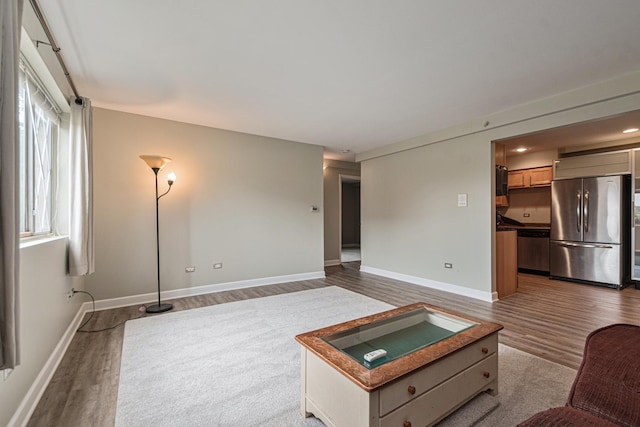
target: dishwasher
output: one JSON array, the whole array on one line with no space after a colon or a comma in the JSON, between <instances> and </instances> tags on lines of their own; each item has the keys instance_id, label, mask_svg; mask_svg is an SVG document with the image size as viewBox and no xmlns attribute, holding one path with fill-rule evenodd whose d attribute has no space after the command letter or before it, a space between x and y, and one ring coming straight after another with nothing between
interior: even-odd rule
<instances>
[{"instance_id":1,"label":"dishwasher","mask_svg":"<svg viewBox=\"0 0 640 427\"><path fill-rule=\"evenodd\" d=\"M550 231L547 229L517 229L517 257L518 271L547 275L549 274L549 251Z\"/></svg>"}]
</instances>

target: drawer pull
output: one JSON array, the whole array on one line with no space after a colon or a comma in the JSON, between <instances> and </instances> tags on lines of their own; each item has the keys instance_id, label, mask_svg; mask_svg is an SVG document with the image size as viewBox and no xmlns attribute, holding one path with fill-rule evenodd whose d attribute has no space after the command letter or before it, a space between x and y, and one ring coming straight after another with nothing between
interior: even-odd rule
<instances>
[{"instance_id":1,"label":"drawer pull","mask_svg":"<svg viewBox=\"0 0 640 427\"><path fill-rule=\"evenodd\" d=\"M489 371L485 371L484 370L483 375L485 378L489 378L490 377L490 373Z\"/></svg>"},{"instance_id":2,"label":"drawer pull","mask_svg":"<svg viewBox=\"0 0 640 427\"><path fill-rule=\"evenodd\" d=\"M488 348L486 347L482 347L481 350L483 354L487 354L488 352Z\"/></svg>"},{"instance_id":3,"label":"drawer pull","mask_svg":"<svg viewBox=\"0 0 640 427\"><path fill-rule=\"evenodd\" d=\"M409 394L414 395L416 392L416 388L414 386L410 385L407 390Z\"/></svg>"},{"instance_id":4,"label":"drawer pull","mask_svg":"<svg viewBox=\"0 0 640 427\"><path fill-rule=\"evenodd\" d=\"M406 420L403 423L403 427L411 427L412 425L412 423L410 421Z\"/></svg>"}]
</instances>

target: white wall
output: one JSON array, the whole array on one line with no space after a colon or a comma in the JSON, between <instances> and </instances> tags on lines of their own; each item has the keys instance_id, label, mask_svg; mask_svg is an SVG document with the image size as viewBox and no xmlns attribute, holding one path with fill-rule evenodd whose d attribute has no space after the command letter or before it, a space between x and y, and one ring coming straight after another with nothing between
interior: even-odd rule
<instances>
[{"instance_id":1,"label":"white wall","mask_svg":"<svg viewBox=\"0 0 640 427\"><path fill-rule=\"evenodd\" d=\"M558 149L551 149L553 150L536 151L528 153L511 153L507 155L506 164L509 170L514 170L532 168L546 166L553 166L554 161L558 159Z\"/></svg>"},{"instance_id":2,"label":"white wall","mask_svg":"<svg viewBox=\"0 0 640 427\"><path fill-rule=\"evenodd\" d=\"M362 266L480 290L486 290L486 283L476 279L491 276L491 224L489 217L493 200L487 196L491 183L491 149L481 141L469 137L436 144L362 162ZM457 207L458 194L467 194L468 207ZM452 269L444 269L445 262L454 264Z\"/></svg>"},{"instance_id":3,"label":"white wall","mask_svg":"<svg viewBox=\"0 0 640 427\"><path fill-rule=\"evenodd\" d=\"M153 172L138 156L142 154L158 154L174 158L159 174L160 192L166 190L166 175L173 170L178 178L169 194L160 200L161 290L188 289L206 285L315 272L323 275L323 219L321 213L311 213L311 205L323 208L322 147L187 124L96 108L94 112L94 160L96 273L87 279L87 288L98 300L153 293L156 289L156 258L154 180ZM185 266L196 266L195 273L185 273ZM223 268L218 270L211 268L215 262L223 262Z\"/></svg>"},{"instance_id":4,"label":"white wall","mask_svg":"<svg viewBox=\"0 0 640 427\"><path fill-rule=\"evenodd\" d=\"M451 128L359 154L356 159L362 162L362 270L369 271L487 300L495 297L494 273L495 269L494 242L495 216L494 177L492 141L636 110L640 102L640 72L585 88L538 101ZM456 205L458 193L468 193L469 207L460 208ZM444 269L443 262L452 262L453 269Z\"/></svg>"},{"instance_id":5,"label":"white wall","mask_svg":"<svg viewBox=\"0 0 640 427\"><path fill-rule=\"evenodd\" d=\"M504 214L508 217L524 223L535 224L550 224L551 212L551 191L550 187L538 187L540 188L519 189L509 190L509 206Z\"/></svg>"},{"instance_id":6,"label":"white wall","mask_svg":"<svg viewBox=\"0 0 640 427\"><path fill-rule=\"evenodd\" d=\"M20 252L20 302L19 309L20 317L21 362L6 380L0 380L0 425L9 425L9 420L15 415L15 421L23 421L33 404L37 403L36 398L41 386L46 384L47 376L53 373L53 367L46 364L78 311L83 300L80 295L75 295L71 301L67 301L66 294L71 288L82 289L82 278L70 278L66 273L66 237L23 246Z\"/></svg>"}]
</instances>

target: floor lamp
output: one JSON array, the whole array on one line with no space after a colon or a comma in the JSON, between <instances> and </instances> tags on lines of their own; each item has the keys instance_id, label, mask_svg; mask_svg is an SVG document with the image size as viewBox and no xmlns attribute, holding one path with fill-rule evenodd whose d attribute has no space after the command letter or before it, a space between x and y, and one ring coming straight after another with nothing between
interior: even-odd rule
<instances>
[{"instance_id":1,"label":"floor lamp","mask_svg":"<svg viewBox=\"0 0 640 427\"><path fill-rule=\"evenodd\" d=\"M157 295L158 299L157 303L146 308L146 313L159 313L168 311L173 308L172 304L167 303L161 304L160 291L160 256L159 233L159 199L165 195L168 194L175 180L175 176L172 172L168 177L168 181L169 189L164 193L158 196L158 172L173 159L167 157L155 155L140 155L139 157L146 162L149 167L153 170L155 177L156 212L156 232L157 266Z\"/></svg>"}]
</instances>

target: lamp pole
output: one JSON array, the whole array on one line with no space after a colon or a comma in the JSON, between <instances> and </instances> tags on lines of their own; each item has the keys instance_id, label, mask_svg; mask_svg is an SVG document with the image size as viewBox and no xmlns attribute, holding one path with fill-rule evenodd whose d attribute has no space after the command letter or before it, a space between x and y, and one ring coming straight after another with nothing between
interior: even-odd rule
<instances>
[{"instance_id":1,"label":"lamp pole","mask_svg":"<svg viewBox=\"0 0 640 427\"><path fill-rule=\"evenodd\" d=\"M157 304L151 305L146 308L146 313L159 313L168 311L172 309L173 305L169 303L161 303L161 297L160 268L159 220L159 199L168 193L171 189L175 179L175 175L171 174L169 175L168 182L169 187L165 193L159 195L158 184L158 173L171 159L166 157L151 155L142 155L141 158L150 166L154 173L155 181L156 235L156 251L157 273Z\"/></svg>"},{"instance_id":2,"label":"lamp pole","mask_svg":"<svg viewBox=\"0 0 640 427\"><path fill-rule=\"evenodd\" d=\"M158 302L156 306L151 306L146 309L147 312L152 313L162 312L170 310L173 306L170 304L161 304L160 291L161 288L160 283L161 280L160 275L160 256L159 233L159 208L158 185L158 176L159 168L153 168L155 176L155 187L156 209L156 232L157 266L157 290Z\"/></svg>"}]
</instances>

